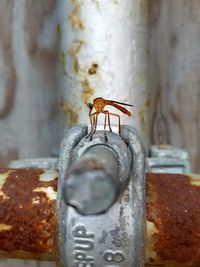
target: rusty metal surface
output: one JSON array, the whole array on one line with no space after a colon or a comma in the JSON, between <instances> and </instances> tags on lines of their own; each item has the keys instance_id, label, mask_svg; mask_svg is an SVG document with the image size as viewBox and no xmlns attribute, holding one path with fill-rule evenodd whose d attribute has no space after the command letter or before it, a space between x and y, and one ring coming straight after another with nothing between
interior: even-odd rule
<instances>
[{"instance_id":1,"label":"rusty metal surface","mask_svg":"<svg viewBox=\"0 0 200 267\"><path fill-rule=\"evenodd\" d=\"M146 250L146 266L189 267L200 267L200 186L200 175L195 175L169 174L147 173L147 227Z\"/></svg>"},{"instance_id":2,"label":"rusty metal surface","mask_svg":"<svg viewBox=\"0 0 200 267\"><path fill-rule=\"evenodd\" d=\"M191 175L191 176L179 174L147 173L147 222L146 220L147 232L145 245L146 253L146 262L145 266L182 267L200 267L200 175ZM56 237L54 230L55 210L55 201L57 193L57 172L52 170L28 170L0 169L0 256L12 258L43 259L53 260L53 254L57 253L55 245L53 249L53 233Z\"/></svg>"},{"instance_id":3,"label":"rusty metal surface","mask_svg":"<svg viewBox=\"0 0 200 267\"><path fill-rule=\"evenodd\" d=\"M55 205L57 186L57 171L50 170L7 169L0 169L0 256L43 260L52 260L53 233L55 218Z\"/></svg>"}]
</instances>

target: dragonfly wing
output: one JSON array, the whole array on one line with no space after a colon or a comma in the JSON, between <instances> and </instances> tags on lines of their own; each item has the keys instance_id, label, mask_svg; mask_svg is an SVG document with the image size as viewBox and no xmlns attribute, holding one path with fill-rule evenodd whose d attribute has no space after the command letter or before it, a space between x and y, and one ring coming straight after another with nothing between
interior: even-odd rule
<instances>
[{"instance_id":1,"label":"dragonfly wing","mask_svg":"<svg viewBox=\"0 0 200 267\"><path fill-rule=\"evenodd\" d=\"M134 105L129 104L121 102L110 100L105 100L108 101L111 103L111 102L114 103L127 106L133 107Z\"/></svg>"}]
</instances>

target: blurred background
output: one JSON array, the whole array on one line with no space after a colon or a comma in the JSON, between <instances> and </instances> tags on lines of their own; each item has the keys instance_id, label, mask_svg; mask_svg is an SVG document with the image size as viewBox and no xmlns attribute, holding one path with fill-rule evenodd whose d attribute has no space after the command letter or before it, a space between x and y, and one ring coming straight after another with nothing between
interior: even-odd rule
<instances>
[{"instance_id":1,"label":"blurred background","mask_svg":"<svg viewBox=\"0 0 200 267\"><path fill-rule=\"evenodd\" d=\"M40 1L32 0L0 0L0 7L0 167L5 166L12 159L48 156L59 146L59 122L58 122L60 105L59 94L59 56L59 27L56 0L44 0ZM149 57L149 87L154 96L152 101L151 134L151 142L155 144L168 143L188 150L190 154L194 172L200 172L199 156L200 152L200 67L200 2L196 0L182 0L178 1L168 0L148 0L149 23L148 27L149 33L149 47L148 51Z\"/></svg>"},{"instance_id":2,"label":"blurred background","mask_svg":"<svg viewBox=\"0 0 200 267\"><path fill-rule=\"evenodd\" d=\"M12 160L21 158L46 157L50 156L59 146L59 116L60 108L59 85L59 67L61 59L59 52L59 41L60 35L57 10L58 1L54 0L0 0L0 7L0 167L5 167ZM167 143L185 149L189 152L193 168L193 172L200 173L200 166L199 162L200 156L200 0L148 0L148 7L149 20L148 25L148 47L149 63L148 70L149 88L153 94L151 106L152 110L151 122L151 144L157 144ZM0 260L0 266L54 266L54 263L33 263L24 261Z\"/></svg>"}]
</instances>

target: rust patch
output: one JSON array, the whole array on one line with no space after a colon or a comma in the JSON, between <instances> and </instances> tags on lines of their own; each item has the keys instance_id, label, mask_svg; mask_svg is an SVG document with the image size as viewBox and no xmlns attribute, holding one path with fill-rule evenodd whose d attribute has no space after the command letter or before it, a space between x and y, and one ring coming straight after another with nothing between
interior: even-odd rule
<instances>
[{"instance_id":1,"label":"rust patch","mask_svg":"<svg viewBox=\"0 0 200 267\"><path fill-rule=\"evenodd\" d=\"M6 231L0 231L0 251L4 251L4 253L15 253L17 251L25 252L25 256L29 252L33 254L52 254L53 231L55 220L55 201L48 198L45 192L35 192L34 188L47 188L51 187L54 191L57 191L57 178L49 182L40 181L40 175L44 173L44 170L11 169L1 189L10 199L4 199L0 198L0 226L4 225L4 230L6 225ZM37 198L39 201L37 205L33 203L33 199ZM0 169L1 174L6 170Z\"/></svg>"},{"instance_id":2,"label":"rust patch","mask_svg":"<svg viewBox=\"0 0 200 267\"><path fill-rule=\"evenodd\" d=\"M75 43L74 47L71 48L69 52L70 55L74 56L78 54L84 43L83 41L79 40L78 39Z\"/></svg>"},{"instance_id":3,"label":"rust patch","mask_svg":"<svg viewBox=\"0 0 200 267\"><path fill-rule=\"evenodd\" d=\"M62 98L60 103L62 110L64 113L66 118L69 118L70 125L72 125L72 126L77 124L78 122L78 110L75 110L70 106L69 105L66 101Z\"/></svg>"},{"instance_id":4,"label":"rust patch","mask_svg":"<svg viewBox=\"0 0 200 267\"><path fill-rule=\"evenodd\" d=\"M165 174L147 173L147 194L148 198L147 205L147 220L155 224L157 231L152 234L150 241L156 254L156 258L154 258L154 264L151 266L158 266L155 264L163 264L167 266L178 266L183 263L187 265L180 265L182 266L195 267L200 266L200 252L199 248L200 240L200 187L191 184L191 178L188 176L180 174ZM173 263L170 265L166 264L166 262Z\"/></svg>"},{"instance_id":5,"label":"rust patch","mask_svg":"<svg viewBox=\"0 0 200 267\"><path fill-rule=\"evenodd\" d=\"M90 75L93 75L97 73L98 65L99 64L93 63L89 69L88 72Z\"/></svg>"},{"instance_id":6,"label":"rust patch","mask_svg":"<svg viewBox=\"0 0 200 267\"><path fill-rule=\"evenodd\" d=\"M79 64L78 58L77 54L78 55L81 49L84 44L84 42L80 40L77 40L74 44L74 46L69 50L69 54L72 58L73 64L73 69L76 74L80 74L82 71Z\"/></svg>"},{"instance_id":7,"label":"rust patch","mask_svg":"<svg viewBox=\"0 0 200 267\"><path fill-rule=\"evenodd\" d=\"M85 80L81 82L83 90L82 91L81 96L83 100L84 103L87 103L91 96L93 96L94 92L94 89L92 88L91 87L88 80L86 78Z\"/></svg>"},{"instance_id":8,"label":"rust patch","mask_svg":"<svg viewBox=\"0 0 200 267\"><path fill-rule=\"evenodd\" d=\"M74 57L73 64L73 68L75 73L79 73L81 69L79 63L79 62L77 57Z\"/></svg>"},{"instance_id":9,"label":"rust patch","mask_svg":"<svg viewBox=\"0 0 200 267\"><path fill-rule=\"evenodd\" d=\"M80 31L84 29L84 25L80 17L80 9L83 3L79 3L75 0L71 0L72 7L72 11L70 15L69 16L69 20L71 23L72 27L76 30L80 30Z\"/></svg>"}]
</instances>

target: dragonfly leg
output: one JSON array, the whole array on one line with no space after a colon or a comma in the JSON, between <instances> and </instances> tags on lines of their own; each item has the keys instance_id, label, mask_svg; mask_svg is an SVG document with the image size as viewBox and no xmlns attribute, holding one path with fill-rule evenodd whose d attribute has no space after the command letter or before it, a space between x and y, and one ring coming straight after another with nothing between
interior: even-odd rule
<instances>
[{"instance_id":1,"label":"dragonfly leg","mask_svg":"<svg viewBox=\"0 0 200 267\"><path fill-rule=\"evenodd\" d=\"M104 132L106 130L107 118L107 114L105 112L104 125Z\"/></svg>"},{"instance_id":2,"label":"dragonfly leg","mask_svg":"<svg viewBox=\"0 0 200 267\"><path fill-rule=\"evenodd\" d=\"M112 133L112 130L110 122L110 115L109 111L106 110L102 113L104 113L106 117L107 114L108 118L108 123L109 129ZM104 127L104 129L105 129L105 128Z\"/></svg>"},{"instance_id":3,"label":"dragonfly leg","mask_svg":"<svg viewBox=\"0 0 200 267\"><path fill-rule=\"evenodd\" d=\"M107 144L108 140L106 132L106 128L107 122L108 111L104 111L103 113L105 114L104 123L104 135L105 141Z\"/></svg>"},{"instance_id":4,"label":"dragonfly leg","mask_svg":"<svg viewBox=\"0 0 200 267\"><path fill-rule=\"evenodd\" d=\"M105 130L104 132L104 136L106 144L108 141L107 135Z\"/></svg>"},{"instance_id":5,"label":"dragonfly leg","mask_svg":"<svg viewBox=\"0 0 200 267\"><path fill-rule=\"evenodd\" d=\"M96 132L97 124L98 117L99 113L96 113L96 115L94 121L94 129L93 134Z\"/></svg>"},{"instance_id":6,"label":"dragonfly leg","mask_svg":"<svg viewBox=\"0 0 200 267\"><path fill-rule=\"evenodd\" d=\"M89 136L91 141L92 140L92 136L95 132L95 124L96 118L95 118L97 114L97 112L93 112L95 113L89 114L89 117L91 126L91 130L90 131L86 137L86 140Z\"/></svg>"},{"instance_id":7,"label":"dragonfly leg","mask_svg":"<svg viewBox=\"0 0 200 267\"><path fill-rule=\"evenodd\" d=\"M92 138L96 130L95 129L96 118L97 114L94 114L92 118L92 123L93 127L92 127L89 135L90 137L90 141L92 141Z\"/></svg>"},{"instance_id":8,"label":"dragonfly leg","mask_svg":"<svg viewBox=\"0 0 200 267\"><path fill-rule=\"evenodd\" d=\"M92 117L91 115L89 116L91 128L91 130L93 126Z\"/></svg>"},{"instance_id":9,"label":"dragonfly leg","mask_svg":"<svg viewBox=\"0 0 200 267\"><path fill-rule=\"evenodd\" d=\"M118 117L118 124L119 134L121 134L121 130L120 117L118 114L113 113L109 113L109 115L115 116Z\"/></svg>"}]
</instances>

